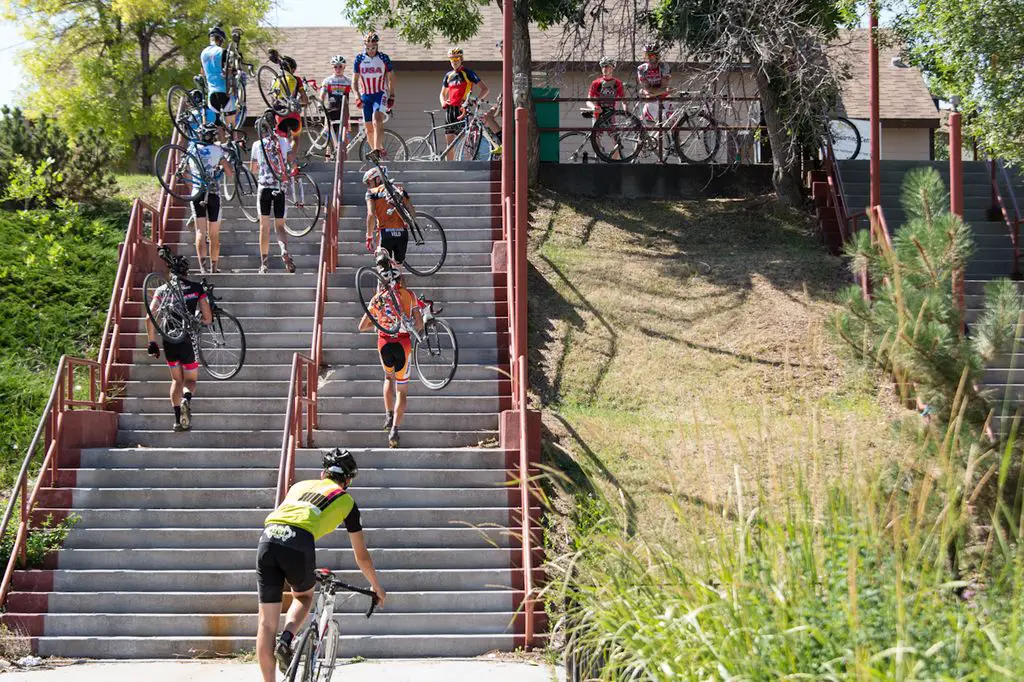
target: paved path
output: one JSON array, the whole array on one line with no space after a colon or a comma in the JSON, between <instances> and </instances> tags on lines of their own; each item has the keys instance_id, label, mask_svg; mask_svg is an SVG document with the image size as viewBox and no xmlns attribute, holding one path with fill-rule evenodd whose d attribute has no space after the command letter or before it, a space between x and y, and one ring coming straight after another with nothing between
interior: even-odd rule
<instances>
[{"instance_id":1,"label":"paved path","mask_svg":"<svg viewBox=\"0 0 1024 682\"><path fill-rule=\"evenodd\" d=\"M148 682L258 682L260 678L256 665L227 662L128 661L124 662L100 662L71 665L54 669L9 672L0 675L1 682L137 682L142 679ZM336 669L335 679L351 682L447 682L463 680L485 680L489 682L550 682L561 678L551 666L525 663L479 660L403 660L365 662L340 666Z\"/></svg>"}]
</instances>

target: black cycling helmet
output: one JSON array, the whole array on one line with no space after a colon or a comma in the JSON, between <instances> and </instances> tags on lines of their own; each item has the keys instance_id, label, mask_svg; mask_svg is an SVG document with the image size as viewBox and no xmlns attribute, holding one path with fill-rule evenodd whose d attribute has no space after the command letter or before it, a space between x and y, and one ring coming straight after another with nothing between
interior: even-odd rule
<instances>
[{"instance_id":1,"label":"black cycling helmet","mask_svg":"<svg viewBox=\"0 0 1024 682\"><path fill-rule=\"evenodd\" d=\"M205 145L213 144L216 140L216 127L207 125L200 128L198 132L198 138L199 142Z\"/></svg>"},{"instance_id":2,"label":"black cycling helmet","mask_svg":"<svg viewBox=\"0 0 1024 682\"><path fill-rule=\"evenodd\" d=\"M158 247L158 254L168 265L170 271L182 278L187 277L189 270L188 258L175 254L167 245L162 245Z\"/></svg>"},{"instance_id":3,"label":"black cycling helmet","mask_svg":"<svg viewBox=\"0 0 1024 682\"><path fill-rule=\"evenodd\" d=\"M326 477L339 483L347 485L358 473L358 467L354 457L347 449L343 450L338 448L322 453L322 464Z\"/></svg>"},{"instance_id":4,"label":"black cycling helmet","mask_svg":"<svg viewBox=\"0 0 1024 682\"><path fill-rule=\"evenodd\" d=\"M205 104L205 97L203 91L198 88L193 88L189 93L189 99L193 107L203 107Z\"/></svg>"},{"instance_id":5,"label":"black cycling helmet","mask_svg":"<svg viewBox=\"0 0 1024 682\"><path fill-rule=\"evenodd\" d=\"M288 73L294 74L297 67L297 63L295 59L289 56L281 56L281 65L284 70L290 72Z\"/></svg>"},{"instance_id":6,"label":"black cycling helmet","mask_svg":"<svg viewBox=\"0 0 1024 682\"><path fill-rule=\"evenodd\" d=\"M603 68L604 67L609 65L614 66L616 65L616 60L610 56L605 55L600 58L599 62L599 66Z\"/></svg>"},{"instance_id":7,"label":"black cycling helmet","mask_svg":"<svg viewBox=\"0 0 1024 682\"><path fill-rule=\"evenodd\" d=\"M645 44L644 49L645 54L653 54L657 55L660 54L660 50L658 44L653 42Z\"/></svg>"},{"instance_id":8,"label":"black cycling helmet","mask_svg":"<svg viewBox=\"0 0 1024 682\"><path fill-rule=\"evenodd\" d=\"M224 41L226 38L226 32L218 25L214 25L209 31L209 36Z\"/></svg>"}]
</instances>

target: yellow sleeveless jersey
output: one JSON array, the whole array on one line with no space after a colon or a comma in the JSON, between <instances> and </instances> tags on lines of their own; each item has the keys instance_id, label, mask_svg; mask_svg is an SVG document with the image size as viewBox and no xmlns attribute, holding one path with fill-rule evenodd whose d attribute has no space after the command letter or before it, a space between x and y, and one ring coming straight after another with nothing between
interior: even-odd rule
<instances>
[{"instance_id":1,"label":"yellow sleeveless jersey","mask_svg":"<svg viewBox=\"0 0 1024 682\"><path fill-rule=\"evenodd\" d=\"M333 531L344 522L355 506L355 500L342 489L340 485L329 479L301 481L292 486L281 505L266 517L264 525L283 524L306 530L317 540Z\"/></svg>"}]
</instances>

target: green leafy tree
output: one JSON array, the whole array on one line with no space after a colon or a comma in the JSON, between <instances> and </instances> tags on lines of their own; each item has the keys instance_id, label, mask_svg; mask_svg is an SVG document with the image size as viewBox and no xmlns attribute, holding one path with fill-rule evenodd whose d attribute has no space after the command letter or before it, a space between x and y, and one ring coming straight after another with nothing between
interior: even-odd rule
<instances>
[{"instance_id":1,"label":"green leafy tree","mask_svg":"<svg viewBox=\"0 0 1024 682\"><path fill-rule=\"evenodd\" d=\"M894 375L905 398L916 397L935 409L940 418L948 419L965 371L968 379L963 387L968 419L978 425L985 421L990 404L980 385L985 364L1011 346L1023 308L1014 284L1005 278L987 284L983 312L968 334L961 334L961 318L953 287L953 279L964 267L973 250L970 228L947 210L949 203L946 188L936 169L924 168L912 171L904 182L902 201L909 221L893 235L890 246L877 234L861 231L848 249L852 269L859 273L865 265L875 287L871 300L866 302L859 287L849 287L841 296L845 308L834 318L839 335L857 355Z\"/></svg>"},{"instance_id":2,"label":"green leafy tree","mask_svg":"<svg viewBox=\"0 0 1024 682\"><path fill-rule=\"evenodd\" d=\"M163 104L166 91L174 83L189 84L191 75L199 71L198 54L208 42L208 28L217 23L226 27L239 26L245 31L245 45L262 42L266 32L257 25L270 8L270 0L250 0L243 2L217 0L6 0L6 17L17 21L25 38L33 45L20 56L35 87L27 96L31 107L43 112L60 112L60 125L73 134L82 135L101 126L107 131L104 143L114 148L118 157L132 157L138 170L150 170L154 138L168 136L171 126Z\"/></svg>"},{"instance_id":3,"label":"green leafy tree","mask_svg":"<svg viewBox=\"0 0 1024 682\"><path fill-rule=\"evenodd\" d=\"M960 97L960 109L965 112L965 130L995 155L1018 163L1024 161L1024 22L1024 0L913 0L899 3L895 28L898 35L907 42L910 61L924 70L935 94L945 99Z\"/></svg>"},{"instance_id":4,"label":"green leafy tree","mask_svg":"<svg viewBox=\"0 0 1024 682\"><path fill-rule=\"evenodd\" d=\"M452 0L353 0L346 5L345 15L362 30L378 28L396 29L400 37L414 44L429 45L439 37L456 44L472 37L479 31L484 17L479 9L488 5L491 0L471 0L467 2ZM539 159L539 141L532 97L532 52L530 42L530 23L535 22L543 29L565 21L578 19L581 0L514 0L513 79L513 106L526 108L530 116L530 126L528 159L531 184L536 180ZM502 1L495 0L496 5L503 7Z\"/></svg>"}]
</instances>

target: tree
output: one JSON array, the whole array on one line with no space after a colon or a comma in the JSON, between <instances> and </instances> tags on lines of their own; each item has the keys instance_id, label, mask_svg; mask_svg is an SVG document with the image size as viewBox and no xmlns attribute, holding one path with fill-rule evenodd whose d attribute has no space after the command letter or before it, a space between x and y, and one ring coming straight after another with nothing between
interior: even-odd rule
<instances>
[{"instance_id":1,"label":"tree","mask_svg":"<svg viewBox=\"0 0 1024 682\"><path fill-rule=\"evenodd\" d=\"M363 31L378 28L396 29L401 38L411 43L429 46L438 35L455 44L470 38L478 32L483 18L480 8L490 4L490 0L351 0L346 6L346 16ZM577 16L579 0L514 0L513 71L513 107L523 107L529 112L528 157L530 184L536 180L539 161L539 140L532 96L532 53L530 41L530 22L536 22L542 29ZM504 0L494 0L497 6L502 9Z\"/></svg>"},{"instance_id":2,"label":"tree","mask_svg":"<svg viewBox=\"0 0 1024 682\"><path fill-rule=\"evenodd\" d=\"M755 78L773 158L773 182L778 199L783 203L795 206L802 203L801 158L805 147L816 147L823 133L827 114L834 109L838 99L840 70L829 63L824 47L837 36L838 28L856 21L853 0L660 0L650 14L650 24L664 43L678 43L689 49L706 67L703 80L705 97L716 97L718 89L738 67L749 65Z\"/></svg>"},{"instance_id":3,"label":"tree","mask_svg":"<svg viewBox=\"0 0 1024 682\"><path fill-rule=\"evenodd\" d=\"M188 85L199 69L198 54L208 41L208 28L218 22L225 27L238 26L245 30L244 47L264 41L267 33L256 24L270 9L270 0L230 1L226 0L6 0L6 18L18 20L24 37L33 45L20 56L36 89L28 94L28 103L39 112L59 112L61 125L77 136L102 125L109 134L105 143L117 150L119 156L131 156L138 171L150 170L154 136L165 137L172 128L164 106L164 94L173 83Z\"/></svg>"},{"instance_id":4,"label":"tree","mask_svg":"<svg viewBox=\"0 0 1024 682\"><path fill-rule=\"evenodd\" d=\"M939 420L949 421L958 391L962 389L968 422L981 426L988 414L990 400L979 388L985 364L1011 348L1023 306L1013 283L1005 278L987 283L983 311L967 335L961 333L961 318L952 285L955 274L962 271L973 250L970 228L957 216L948 212L948 193L936 169L924 168L911 171L904 182L902 200L909 221L896 232L890 247L885 240L862 230L848 248L852 269L859 273L865 264L875 288L871 301L865 301L860 288L853 285L840 295L845 308L835 317L836 330L857 356L890 373L896 379L904 398L915 397L933 408ZM961 389L962 376L966 371L967 381Z\"/></svg>"},{"instance_id":5,"label":"tree","mask_svg":"<svg viewBox=\"0 0 1024 682\"><path fill-rule=\"evenodd\" d=\"M936 95L948 100L955 96L961 99L960 109L965 112L965 130L993 155L1019 163L1024 161L1024 70L1024 0L914 0L908 3L900 3L895 28L897 35L907 43L910 61L925 72Z\"/></svg>"}]
</instances>

